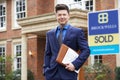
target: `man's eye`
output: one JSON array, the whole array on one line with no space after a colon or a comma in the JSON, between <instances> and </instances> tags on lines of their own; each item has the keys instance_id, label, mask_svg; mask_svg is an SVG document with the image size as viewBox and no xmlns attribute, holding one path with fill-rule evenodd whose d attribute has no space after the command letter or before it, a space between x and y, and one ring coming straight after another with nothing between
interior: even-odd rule
<instances>
[{"instance_id":1,"label":"man's eye","mask_svg":"<svg viewBox=\"0 0 120 80\"><path fill-rule=\"evenodd\" d=\"M66 14L63 14L63 16L66 16Z\"/></svg>"},{"instance_id":2,"label":"man's eye","mask_svg":"<svg viewBox=\"0 0 120 80\"><path fill-rule=\"evenodd\" d=\"M61 16L61 14L58 14L58 16Z\"/></svg>"}]
</instances>

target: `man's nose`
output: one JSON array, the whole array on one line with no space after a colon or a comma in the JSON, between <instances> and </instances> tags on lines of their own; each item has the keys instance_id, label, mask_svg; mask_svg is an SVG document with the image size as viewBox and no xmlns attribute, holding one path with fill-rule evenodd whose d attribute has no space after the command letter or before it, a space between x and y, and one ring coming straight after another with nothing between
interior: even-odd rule
<instances>
[{"instance_id":1,"label":"man's nose","mask_svg":"<svg viewBox=\"0 0 120 80\"><path fill-rule=\"evenodd\" d=\"M64 18L64 15L61 15L61 18Z\"/></svg>"}]
</instances>

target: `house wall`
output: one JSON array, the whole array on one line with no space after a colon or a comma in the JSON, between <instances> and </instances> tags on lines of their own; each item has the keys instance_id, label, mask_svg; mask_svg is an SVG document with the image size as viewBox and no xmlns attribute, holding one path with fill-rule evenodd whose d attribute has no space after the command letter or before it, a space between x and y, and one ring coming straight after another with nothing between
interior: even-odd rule
<instances>
[{"instance_id":1,"label":"house wall","mask_svg":"<svg viewBox=\"0 0 120 80\"><path fill-rule=\"evenodd\" d=\"M28 17L32 16L39 15L52 12L54 11L54 0L27 0L27 15Z\"/></svg>"},{"instance_id":2,"label":"house wall","mask_svg":"<svg viewBox=\"0 0 120 80\"><path fill-rule=\"evenodd\" d=\"M95 3L96 11L100 10L104 10L113 9L115 8L115 0L95 0Z\"/></svg>"}]
</instances>

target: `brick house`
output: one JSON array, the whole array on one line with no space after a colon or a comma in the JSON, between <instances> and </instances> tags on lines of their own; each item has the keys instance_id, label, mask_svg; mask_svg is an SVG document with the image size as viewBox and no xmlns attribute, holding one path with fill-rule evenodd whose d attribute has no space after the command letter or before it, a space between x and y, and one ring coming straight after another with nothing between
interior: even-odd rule
<instances>
[{"instance_id":1,"label":"brick house","mask_svg":"<svg viewBox=\"0 0 120 80\"><path fill-rule=\"evenodd\" d=\"M118 0L0 0L0 57L1 55L4 59L6 56L10 56L14 59L13 64L14 65L10 67L6 67L10 70L10 69L14 70L21 69L22 74L21 75L22 80L27 80L27 69L31 70L33 72L35 79L36 80L44 80L42 73L43 60L45 43L46 37L45 38L46 31L47 31L55 27L57 24L54 14L54 7L56 4L63 3L68 5L71 10L70 15L71 13L70 23L75 26L83 28L86 34L86 38L87 36L87 15L88 11L94 11L103 10L112 9L120 7L120 1ZM106 63L106 62L111 64L108 65L113 69L117 66L120 66L120 63L118 63L120 55L99 55L95 56L90 56L87 62L85 63L89 64L94 63L95 60L98 60L99 62ZM1 71L0 73L4 74L5 73L5 69L2 67L1 67ZM4 62L3 61L0 65L1 66L4 64L7 64ZM8 65L7 65L5 66L10 66Z\"/></svg>"}]
</instances>

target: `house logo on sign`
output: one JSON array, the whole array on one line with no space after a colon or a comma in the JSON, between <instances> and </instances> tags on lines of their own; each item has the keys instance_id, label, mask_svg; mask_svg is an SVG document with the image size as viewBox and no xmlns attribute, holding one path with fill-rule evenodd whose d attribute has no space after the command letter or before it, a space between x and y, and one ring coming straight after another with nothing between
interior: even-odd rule
<instances>
[{"instance_id":1,"label":"house logo on sign","mask_svg":"<svg viewBox=\"0 0 120 80\"><path fill-rule=\"evenodd\" d=\"M98 23L101 24L108 23L109 19L108 18L108 13L99 13L98 16Z\"/></svg>"}]
</instances>

